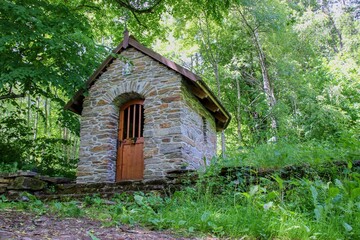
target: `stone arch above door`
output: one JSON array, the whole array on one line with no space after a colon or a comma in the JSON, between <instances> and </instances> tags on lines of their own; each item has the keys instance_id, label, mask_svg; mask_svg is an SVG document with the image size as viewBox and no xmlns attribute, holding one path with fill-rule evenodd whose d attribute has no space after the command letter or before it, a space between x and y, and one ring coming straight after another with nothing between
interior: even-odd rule
<instances>
[{"instance_id":1,"label":"stone arch above door","mask_svg":"<svg viewBox=\"0 0 360 240\"><path fill-rule=\"evenodd\" d=\"M148 82L124 82L121 84L119 84L113 87L106 92L103 98L105 102L112 103L116 106L118 107L129 100L140 98L144 99L152 92L156 90L151 86L152 85Z\"/></svg>"},{"instance_id":2,"label":"stone arch above door","mask_svg":"<svg viewBox=\"0 0 360 240\"><path fill-rule=\"evenodd\" d=\"M118 96L112 101L114 105L118 107L118 108L122 107L122 106L130 101L134 100L138 100L140 99L144 100L145 98L144 96L138 93L134 92L127 92Z\"/></svg>"}]
</instances>

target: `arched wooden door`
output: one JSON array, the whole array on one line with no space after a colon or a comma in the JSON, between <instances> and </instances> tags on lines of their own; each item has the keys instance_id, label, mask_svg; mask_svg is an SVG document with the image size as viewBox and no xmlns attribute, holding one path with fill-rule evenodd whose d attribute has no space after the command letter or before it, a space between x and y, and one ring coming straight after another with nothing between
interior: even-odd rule
<instances>
[{"instance_id":1,"label":"arched wooden door","mask_svg":"<svg viewBox=\"0 0 360 240\"><path fill-rule=\"evenodd\" d=\"M123 105L120 109L119 125L118 144L117 156L116 177L116 181L127 180L138 180L143 179L144 166L143 151L144 140L143 136L144 116L143 104L143 100L133 100Z\"/></svg>"}]
</instances>

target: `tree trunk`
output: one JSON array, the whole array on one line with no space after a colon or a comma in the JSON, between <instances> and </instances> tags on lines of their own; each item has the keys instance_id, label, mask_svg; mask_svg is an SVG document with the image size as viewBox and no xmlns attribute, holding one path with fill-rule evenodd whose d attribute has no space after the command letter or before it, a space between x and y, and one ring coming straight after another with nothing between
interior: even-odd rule
<instances>
[{"instance_id":1,"label":"tree trunk","mask_svg":"<svg viewBox=\"0 0 360 240\"><path fill-rule=\"evenodd\" d=\"M36 140L37 139L38 129L39 114L38 110L39 112L40 100L38 96L36 99L36 109L37 107L34 121L34 140Z\"/></svg>"},{"instance_id":2,"label":"tree trunk","mask_svg":"<svg viewBox=\"0 0 360 240\"><path fill-rule=\"evenodd\" d=\"M221 92L220 81L218 69L218 64L217 60L214 59L213 66L215 79L217 84L217 96L220 100L221 98ZM223 158L227 157L226 156L226 140L224 130L222 130L221 133L221 147L222 153L221 153Z\"/></svg>"},{"instance_id":3,"label":"tree trunk","mask_svg":"<svg viewBox=\"0 0 360 240\"><path fill-rule=\"evenodd\" d=\"M337 37L339 41L339 46L340 48L338 49L335 43L336 43L335 38L333 34L331 34L331 36L334 42L333 48L335 53L337 53L343 49L343 40L341 31L338 29L335 23L335 21L331 14L328 1L324 1L324 0L322 2L322 8L321 8L323 13L328 16L330 23L331 26L335 32Z\"/></svg>"},{"instance_id":4,"label":"tree trunk","mask_svg":"<svg viewBox=\"0 0 360 240\"><path fill-rule=\"evenodd\" d=\"M48 106L48 120L49 118L48 123L48 133L50 137L52 134L52 122L51 115L52 117L51 110L52 110L51 103L51 99L49 99Z\"/></svg>"},{"instance_id":5,"label":"tree trunk","mask_svg":"<svg viewBox=\"0 0 360 240\"><path fill-rule=\"evenodd\" d=\"M31 98L29 94L27 97L27 125L30 129L31 112Z\"/></svg>"},{"instance_id":6,"label":"tree trunk","mask_svg":"<svg viewBox=\"0 0 360 240\"><path fill-rule=\"evenodd\" d=\"M237 107L236 112L237 128L237 132L239 143L243 142L242 141L241 123L241 95L240 82L237 76L235 78L236 82L237 96Z\"/></svg>"},{"instance_id":7,"label":"tree trunk","mask_svg":"<svg viewBox=\"0 0 360 240\"><path fill-rule=\"evenodd\" d=\"M62 151L65 156L66 154L66 159L68 162L68 146L64 144L62 146ZM64 127L63 130L63 134L62 138L67 141L68 139L69 141L68 136L68 132L66 127Z\"/></svg>"},{"instance_id":8,"label":"tree trunk","mask_svg":"<svg viewBox=\"0 0 360 240\"><path fill-rule=\"evenodd\" d=\"M48 114L48 99L46 96L44 103L44 113L45 117L44 122L44 133L47 137L49 136L48 131L48 123L49 119Z\"/></svg>"},{"instance_id":9,"label":"tree trunk","mask_svg":"<svg viewBox=\"0 0 360 240\"><path fill-rule=\"evenodd\" d=\"M242 12L240 8L238 8L238 11L242 18L247 28L249 33L251 36L258 54L262 75L263 81L263 90L266 97L268 108L269 106L270 116L270 122L271 122L270 126L272 130L273 134L276 134L278 125L276 120L272 112L274 107L276 103L276 99L274 93L274 92L271 86L267 68L266 63L266 57L261 45L257 29L251 26ZM277 141L276 136L271 137L273 140Z\"/></svg>"},{"instance_id":10,"label":"tree trunk","mask_svg":"<svg viewBox=\"0 0 360 240\"><path fill-rule=\"evenodd\" d=\"M263 89L266 96L270 112L272 111L276 103L276 98L275 98L273 90L271 86L266 65L266 59L259 40L258 33L256 30L253 33L253 38L258 52L261 69L262 73L263 81ZM271 123L271 127L274 132L275 133L277 129L277 122L275 118L271 112L270 117Z\"/></svg>"}]
</instances>

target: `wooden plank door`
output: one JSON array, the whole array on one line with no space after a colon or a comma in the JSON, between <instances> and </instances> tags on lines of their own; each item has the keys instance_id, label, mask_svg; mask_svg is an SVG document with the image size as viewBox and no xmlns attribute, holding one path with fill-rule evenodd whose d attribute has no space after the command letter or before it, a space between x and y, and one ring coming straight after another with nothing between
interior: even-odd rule
<instances>
[{"instance_id":1,"label":"wooden plank door","mask_svg":"<svg viewBox=\"0 0 360 240\"><path fill-rule=\"evenodd\" d=\"M123 105L120 109L119 125L118 144L117 156L116 177L116 181L129 180L139 180L143 179L144 166L143 151L144 140L143 135L144 117L143 104L143 100L133 100Z\"/></svg>"}]
</instances>

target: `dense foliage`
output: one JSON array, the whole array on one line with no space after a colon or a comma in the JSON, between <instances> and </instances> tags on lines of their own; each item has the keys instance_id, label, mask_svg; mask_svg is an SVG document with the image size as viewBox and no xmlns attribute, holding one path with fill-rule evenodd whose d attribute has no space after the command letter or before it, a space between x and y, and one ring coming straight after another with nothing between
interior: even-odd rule
<instances>
[{"instance_id":1,"label":"dense foliage","mask_svg":"<svg viewBox=\"0 0 360 240\"><path fill-rule=\"evenodd\" d=\"M70 144L76 145L78 141L75 134L71 134L70 131L77 133L77 120L61 110L66 100L74 90L80 88L85 79L98 63L97 58L102 56L101 48L96 45L92 37L90 24L84 15L71 9L62 3L44 1L30 0L28 1L1 1L0 6L0 27L1 31L0 64L1 68L0 83L0 135L1 139L0 146L1 164L11 164L20 168L31 169L37 168L41 171L51 174L57 169L58 174L63 174L74 168L75 149L69 148Z\"/></svg>"}]
</instances>

